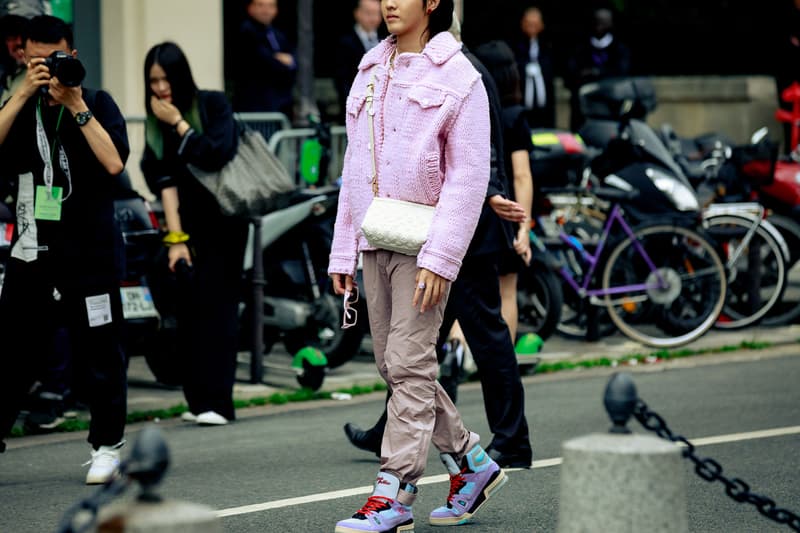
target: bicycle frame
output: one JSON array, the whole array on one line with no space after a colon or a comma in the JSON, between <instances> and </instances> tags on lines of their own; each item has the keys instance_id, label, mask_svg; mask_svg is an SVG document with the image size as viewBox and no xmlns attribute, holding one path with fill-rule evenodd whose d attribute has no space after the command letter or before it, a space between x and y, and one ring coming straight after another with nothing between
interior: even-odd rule
<instances>
[{"instance_id":1,"label":"bicycle frame","mask_svg":"<svg viewBox=\"0 0 800 533\"><path fill-rule=\"evenodd\" d=\"M590 266L581 284L576 281L574 274L565 264L558 269L560 274L568 284L582 297L599 297L634 291L645 291L651 289L663 289L667 287L667 283L649 256L636 238L632 229L622 215L622 208L615 203L605 223L594 254L590 253L574 241L572 237L559 228L559 237L562 242L580 254L583 261ZM657 283L626 285L615 287L590 289L589 284L598 265L612 228L615 221L619 224L626 235L630 238L637 252L641 255L654 277Z\"/></svg>"}]
</instances>

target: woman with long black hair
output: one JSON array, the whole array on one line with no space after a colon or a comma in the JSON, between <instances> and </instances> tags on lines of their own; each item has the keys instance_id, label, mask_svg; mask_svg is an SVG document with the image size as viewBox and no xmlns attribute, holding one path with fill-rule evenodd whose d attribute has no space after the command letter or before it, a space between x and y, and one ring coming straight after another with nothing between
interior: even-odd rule
<instances>
[{"instance_id":1,"label":"woman with long black hair","mask_svg":"<svg viewBox=\"0 0 800 533\"><path fill-rule=\"evenodd\" d=\"M238 330L238 308L244 251L247 237L247 221L223 215L214 196L189 172L188 163L206 171L220 170L234 156L237 146L236 126L227 97L222 92L199 90L195 84L187 58L177 44L165 42L151 48L146 56L144 71L147 116L146 127L146 145L140 166L151 190L160 194L168 231L164 241L168 247L168 266L173 273L180 263L191 269L181 287L176 305L177 345L183 371L183 387L189 410L182 418L202 425L224 425L235 418L232 394L235 377Z\"/></svg>"}]
</instances>

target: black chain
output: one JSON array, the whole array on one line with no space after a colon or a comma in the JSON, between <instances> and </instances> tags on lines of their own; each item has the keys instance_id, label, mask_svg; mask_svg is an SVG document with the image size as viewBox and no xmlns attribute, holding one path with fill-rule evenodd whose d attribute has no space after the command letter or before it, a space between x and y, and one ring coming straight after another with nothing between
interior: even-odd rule
<instances>
[{"instance_id":1,"label":"black chain","mask_svg":"<svg viewBox=\"0 0 800 533\"><path fill-rule=\"evenodd\" d=\"M709 482L719 481L725 485L725 493L735 501L754 505L762 515L780 524L785 524L795 531L800 531L800 516L786 509L778 508L774 500L764 496L751 492L748 484L740 479L736 478L730 479L722 474L722 465L710 458L700 458L695 453L695 447L685 437L675 434L671 431L662 417L649 409L642 400L637 400L633 415L646 429L656 433L661 438L685 445L683 456L694 462L696 475Z\"/></svg>"}]
</instances>

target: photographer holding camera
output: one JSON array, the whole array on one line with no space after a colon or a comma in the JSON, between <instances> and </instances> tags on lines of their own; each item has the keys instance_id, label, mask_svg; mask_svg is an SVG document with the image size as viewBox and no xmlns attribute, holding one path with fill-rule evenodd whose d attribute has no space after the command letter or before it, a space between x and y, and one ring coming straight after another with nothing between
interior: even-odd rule
<instances>
[{"instance_id":1,"label":"photographer holding camera","mask_svg":"<svg viewBox=\"0 0 800 533\"><path fill-rule=\"evenodd\" d=\"M119 341L122 318L119 285L121 266L121 235L115 222L112 193L116 176L122 172L129 153L125 120L108 92L81 88L85 72L72 47L72 33L68 25L56 17L43 15L31 18L24 44L27 71L24 81L0 110L0 162L16 182L16 225L5 283L0 300L0 322L3 328L3 347L0 351L0 439L9 434L21 409L21 403L30 388L46 354L53 349L56 330L66 329L70 344L72 376L78 397L90 406L91 420L88 440L92 447L87 484L104 483L117 472L126 416L126 365Z\"/></svg>"}]
</instances>

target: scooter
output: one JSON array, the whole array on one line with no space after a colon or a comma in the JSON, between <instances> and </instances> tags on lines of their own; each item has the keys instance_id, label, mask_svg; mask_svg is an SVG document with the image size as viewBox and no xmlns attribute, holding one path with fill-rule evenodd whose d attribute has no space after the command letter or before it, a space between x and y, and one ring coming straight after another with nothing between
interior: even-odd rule
<instances>
[{"instance_id":1,"label":"scooter","mask_svg":"<svg viewBox=\"0 0 800 533\"><path fill-rule=\"evenodd\" d=\"M297 377L301 384L315 389L320 386L326 370L342 365L358 353L367 329L367 312L363 297L355 304L358 315L357 327L341 329L344 311L342 298L334 295L327 274L327 269L340 188L332 185L315 188L300 189L293 194L287 207L268 214L260 219L259 240L264 269L263 284L263 350L267 354L276 342L282 342L290 354L299 354L300 359L293 364L303 372ZM252 225L245 257L245 278L253 283L253 259L254 229ZM248 324L252 323L252 298L245 298L242 320L244 339L249 338ZM308 347L316 348L323 356L316 352L303 349Z\"/></svg>"}]
</instances>

